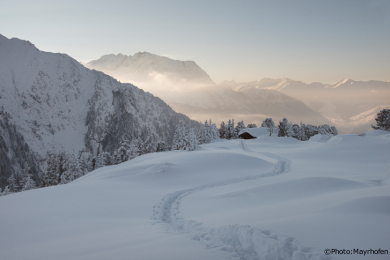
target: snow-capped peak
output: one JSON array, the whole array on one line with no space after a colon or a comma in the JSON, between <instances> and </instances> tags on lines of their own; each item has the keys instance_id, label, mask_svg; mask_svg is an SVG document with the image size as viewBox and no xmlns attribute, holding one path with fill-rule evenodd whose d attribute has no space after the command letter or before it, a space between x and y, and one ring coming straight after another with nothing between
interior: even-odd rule
<instances>
[{"instance_id":1,"label":"snow-capped peak","mask_svg":"<svg viewBox=\"0 0 390 260\"><path fill-rule=\"evenodd\" d=\"M350 78L346 78L341 81L337 83L333 86L332 87L332 88L336 88L340 86L341 85L345 84L349 81L353 82L352 81Z\"/></svg>"}]
</instances>

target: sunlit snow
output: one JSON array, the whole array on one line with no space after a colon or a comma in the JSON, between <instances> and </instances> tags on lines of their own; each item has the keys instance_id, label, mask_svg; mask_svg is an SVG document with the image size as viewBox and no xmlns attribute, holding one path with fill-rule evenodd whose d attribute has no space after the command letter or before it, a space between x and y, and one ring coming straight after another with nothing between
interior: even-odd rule
<instances>
[{"instance_id":1,"label":"sunlit snow","mask_svg":"<svg viewBox=\"0 0 390 260\"><path fill-rule=\"evenodd\" d=\"M203 145L193 152L177 151L148 154L119 165L100 168L69 184L27 191L0 197L0 259L268 259L389 259L389 255L324 255L324 249L332 249L389 250L390 230L388 223L390 216L389 162L390 146L390 133L385 131L371 131L363 135L344 135L327 138L316 136L311 141L303 142L290 138L269 137L268 129L261 129L257 139L245 140L222 140Z\"/></svg>"}]
</instances>

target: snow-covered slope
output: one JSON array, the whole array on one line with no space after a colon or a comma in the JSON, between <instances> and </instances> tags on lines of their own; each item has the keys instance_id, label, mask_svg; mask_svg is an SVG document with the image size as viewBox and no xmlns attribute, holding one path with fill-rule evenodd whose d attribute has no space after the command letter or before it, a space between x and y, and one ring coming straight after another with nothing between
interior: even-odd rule
<instances>
[{"instance_id":1,"label":"snow-covered slope","mask_svg":"<svg viewBox=\"0 0 390 260\"><path fill-rule=\"evenodd\" d=\"M83 149L95 154L97 150L111 150L117 148L122 137L130 140L135 137L153 134L159 139L170 142L172 138L175 126L180 120L190 120L186 117L176 113L160 99L130 84L122 84L113 78L102 73L88 69L67 55L50 53L40 51L29 42L16 39L8 39L0 34L0 96L1 120L7 115L10 124L16 125L16 131L23 135L25 141L32 151L44 157L48 151L62 152L76 154Z\"/></svg>"},{"instance_id":2,"label":"snow-covered slope","mask_svg":"<svg viewBox=\"0 0 390 260\"><path fill-rule=\"evenodd\" d=\"M325 117L338 127L340 133L359 133L370 129L370 125L374 123L374 118L381 108L390 107L390 82L375 81L373 80L365 82L361 81L356 81L346 78L337 83L328 85L319 83L306 84L306 83L285 78L281 79L271 79L267 78L259 81L247 82L224 81L220 85L232 88L236 91L240 91L245 92L250 91L254 92L266 89L273 90L283 93L302 101L312 109Z\"/></svg>"},{"instance_id":3,"label":"snow-covered slope","mask_svg":"<svg viewBox=\"0 0 390 260\"><path fill-rule=\"evenodd\" d=\"M301 142L292 138L269 137L267 131L254 140L223 140L202 146L193 152L178 151L148 154L119 165L101 168L69 184L18 193L0 197L0 259L130 259L268 259L304 260L314 259L388 259L390 255L356 254L325 255L324 249L389 250L390 230L388 223L390 216L389 161L390 147L390 135L388 131L369 131L365 136L351 135L334 136L326 142Z\"/></svg>"}]
</instances>

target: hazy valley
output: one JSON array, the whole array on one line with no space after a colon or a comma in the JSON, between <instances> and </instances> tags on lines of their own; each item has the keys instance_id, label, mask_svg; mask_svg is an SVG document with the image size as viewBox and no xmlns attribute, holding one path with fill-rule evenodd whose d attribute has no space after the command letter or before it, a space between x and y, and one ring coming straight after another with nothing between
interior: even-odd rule
<instances>
[{"instance_id":1,"label":"hazy valley","mask_svg":"<svg viewBox=\"0 0 390 260\"><path fill-rule=\"evenodd\" d=\"M341 133L359 133L369 130L371 125L375 123L374 119L378 111L390 105L390 82L372 81L363 82L346 79L334 84L313 83L309 84L289 79L263 79L259 81L247 82L224 81L218 84L212 81L208 74L192 61L179 61L145 52L137 53L133 56L119 55L106 55L97 60L85 64L88 68L100 70L123 82L129 82L160 97L178 112L183 113L193 119L201 121L212 119L217 123L232 118L250 123L260 124L267 117L272 117L277 121L285 117L296 123L322 124L327 123L336 125Z\"/></svg>"}]
</instances>

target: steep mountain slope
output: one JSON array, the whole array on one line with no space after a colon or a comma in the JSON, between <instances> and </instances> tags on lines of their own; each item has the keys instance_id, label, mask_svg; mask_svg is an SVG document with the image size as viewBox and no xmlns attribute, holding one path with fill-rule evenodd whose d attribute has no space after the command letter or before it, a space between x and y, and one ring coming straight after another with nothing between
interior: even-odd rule
<instances>
[{"instance_id":1,"label":"steep mountain slope","mask_svg":"<svg viewBox=\"0 0 390 260\"><path fill-rule=\"evenodd\" d=\"M249 90L254 91L258 91L266 89L273 90L286 94L302 101L311 108L331 121L344 133L357 133L366 131L370 129L370 124L373 124L376 114L381 108L390 107L390 82L374 81L373 80L365 82L348 79L329 85L318 83L307 84L303 82L289 79L266 79L258 81L242 83L244 82L225 81L221 85L232 88L236 91L248 92Z\"/></svg>"},{"instance_id":2,"label":"steep mountain slope","mask_svg":"<svg viewBox=\"0 0 390 260\"><path fill-rule=\"evenodd\" d=\"M142 88L160 97L169 104L177 111L185 114L194 119L202 121L212 118L218 123L234 116L237 120L242 120L259 124L265 118L270 116L280 120L286 116L295 122L303 121L307 123L318 124L331 123L329 121L299 101L275 90L247 91L235 91L228 87L216 85L204 71L192 61L179 61L148 53L138 53L133 56L117 55L106 55L97 60L86 64L87 67L100 70L122 81L135 83Z\"/></svg>"},{"instance_id":3,"label":"steep mountain slope","mask_svg":"<svg viewBox=\"0 0 390 260\"><path fill-rule=\"evenodd\" d=\"M42 52L29 42L16 39L8 39L0 34L0 104L2 115L9 115L6 119L9 125L15 126L15 131L22 135L31 152L40 158L44 158L48 151L64 152L77 155L81 150L94 155L99 151L104 150L109 152L118 147L121 139L145 138L148 134L153 134L158 139L171 143L175 126L180 121L189 121L188 117L176 113L160 99L130 84L123 84L112 78L100 72L89 70L67 55ZM1 133L2 138L9 139L8 135ZM1 172L6 178L11 172ZM8 147L1 146L2 151L8 150ZM8 156L13 156L7 151Z\"/></svg>"}]
</instances>

